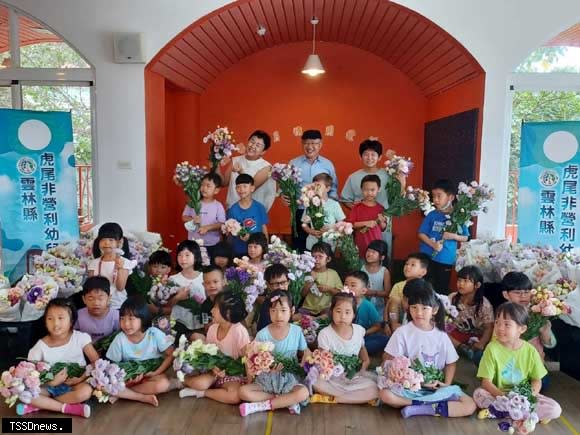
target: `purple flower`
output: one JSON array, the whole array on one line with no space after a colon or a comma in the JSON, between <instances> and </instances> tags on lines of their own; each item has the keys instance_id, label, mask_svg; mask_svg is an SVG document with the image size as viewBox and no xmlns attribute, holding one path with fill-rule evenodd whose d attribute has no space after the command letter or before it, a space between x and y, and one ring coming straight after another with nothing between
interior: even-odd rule
<instances>
[{"instance_id":1,"label":"purple flower","mask_svg":"<svg viewBox=\"0 0 580 435\"><path fill-rule=\"evenodd\" d=\"M33 287L27 294L26 298L29 303L34 304L38 298L42 295L43 291L42 288L37 286L38 287Z\"/></svg>"}]
</instances>

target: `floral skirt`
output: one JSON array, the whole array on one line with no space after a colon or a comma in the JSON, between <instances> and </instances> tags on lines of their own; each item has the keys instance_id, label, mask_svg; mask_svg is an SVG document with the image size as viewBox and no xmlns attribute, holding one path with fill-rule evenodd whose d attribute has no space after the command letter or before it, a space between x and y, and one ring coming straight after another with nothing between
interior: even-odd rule
<instances>
[{"instance_id":1,"label":"floral skirt","mask_svg":"<svg viewBox=\"0 0 580 435\"><path fill-rule=\"evenodd\" d=\"M299 385L304 386L295 375L285 372L272 372L270 373L264 373L257 376L255 380L256 384L261 386L264 392L276 395L286 394L292 391L293 388ZM300 403L300 405L305 406L308 404L308 400Z\"/></svg>"}]
</instances>

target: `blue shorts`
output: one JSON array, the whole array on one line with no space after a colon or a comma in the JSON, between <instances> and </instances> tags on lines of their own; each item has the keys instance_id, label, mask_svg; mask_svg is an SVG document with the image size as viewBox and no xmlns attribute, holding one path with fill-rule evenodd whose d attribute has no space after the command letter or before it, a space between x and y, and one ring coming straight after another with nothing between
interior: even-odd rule
<instances>
[{"instance_id":1,"label":"blue shorts","mask_svg":"<svg viewBox=\"0 0 580 435\"><path fill-rule=\"evenodd\" d=\"M54 398L60 396L73 390L74 389L70 386L63 383L63 384L54 387L50 386L47 387L47 390L50 396L50 397Z\"/></svg>"}]
</instances>

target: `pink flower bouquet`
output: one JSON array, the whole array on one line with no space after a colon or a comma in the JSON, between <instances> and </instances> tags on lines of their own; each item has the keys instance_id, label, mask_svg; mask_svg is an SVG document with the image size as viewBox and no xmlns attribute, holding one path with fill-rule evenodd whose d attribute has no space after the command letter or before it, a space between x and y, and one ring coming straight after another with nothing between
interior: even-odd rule
<instances>
[{"instance_id":1,"label":"pink flower bouquet","mask_svg":"<svg viewBox=\"0 0 580 435\"><path fill-rule=\"evenodd\" d=\"M394 392L401 391L405 389L411 391L417 391L421 389L421 385L424 381L424 376L411 368L411 361L405 357L400 356L384 362L382 366L377 368L378 379L377 384L380 389L384 389L386 388Z\"/></svg>"},{"instance_id":2,"label":"pink flower bouquet","mask_svg":"<svg viewBox=\"0 0 580 435\"><path fill-rule=\"evenodd\" d=\"M323 205L325 201L323 198L323 191L324 187L319 183L312 183L304 186L301 190L300 202L305 207L306 219L306 223L310 223L313 229L320 230L324 225L325 218Z\"/></svg>"},{"instance_id":3,"label":"pink flower bouquet","mask_svg":"<svg viewBox=\"0 0 580 435\"><path fill-rule=\"evenodd\" d=\"M246 366L247 374L252 377L255 377L261 374L269 373L275 362L273 351L274 351L274 344L270 342L263 342L253 341L246 346L245 355L243 360Z\"/></svg>"},{"instance_id":4,"label":"pink flower bouquet","mask_svg":"<svg viewBox=\"0 0 580 435\"><path fill-rule=\"evenodd\" d=\"M522 339L529 340L539 335L539 331L548 320L555 318L563 314L570 314L571 308L562 300L566 295L561 298L555 297L554 292L547 288L541 286L532 290L529 320L528 318L528 328L523 335Z\"/></svg>"},{"instance_id":5,"label":"pink flower bouquet","mask_svg":"<svg viewBox=\"0 0 580 435\"><path fill-rule=\"evenodd\" d=\"M248 230L244 227L235 219L227 219L221 227L222 233L226 235L230 235L234 237L243 237L248 234Z\"/></svg>"},{"instance_id":6,"label":"pink flower bouquet","mask_svg":"<svg viewBox=\"0 0 580 435\"><path fill-rule=\"evenodd\" d=\"M28 404L40 395L40 373L47 370L49 368L48 364L41 362L35 363L26 361L22 361L17 365L12 367L8 370L3 372L0 379L0 395L5 398L5 402L10 408L18 401Z\"/></svg>"},{"instance_id":7,"label":"pink flower bouquet","mask_svg":"<svg viewBox=\"0 0 580 435\"><path fill-rule=\"evenodd\" d=\"M306 382L308 386L312 386L320 379L325 380L342 375L344 372L342 365L335 363L333 354L330 351L321 349L316 349L304 359L303 367L306 373Z\"/></svg>"},{"instance_id":8,"label":"pink flower bouquet","mask_svg":"<svg viewBox=\"0 0 580 435\"><path fill-rule=\"evenodd\" d=\"M296 235L296 224L295 219L298 203L299 203L300 187L302 183L300 169L293 165L289 164L276 163L272 166L271 177L277 184L281 194L288 198L291 215L291 223L292 233Z\"/></svg>"}]
</instances>

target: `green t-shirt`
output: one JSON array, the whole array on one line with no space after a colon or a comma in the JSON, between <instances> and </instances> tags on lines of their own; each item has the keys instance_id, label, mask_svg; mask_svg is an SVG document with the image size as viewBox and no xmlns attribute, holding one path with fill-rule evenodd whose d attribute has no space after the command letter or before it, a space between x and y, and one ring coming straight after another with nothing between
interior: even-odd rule
<instances>
[{"instance_id":1,"label":"green t-shirt","mask_svg":"<svg viewBox=\"0 0 580 435\"><path fill-rule=\"evenodd\" d=\"M304 300L303 307L311 312L312 314L317 315L321 314L330 307L332 299L332 293L324 293L320 296L317 296L311 293L308 293ZM342 289L343 285L339 275L334 269L327 269L325 272L316 274L315 283L327 286L334 288Z\"/></svg>"},{"instance_id":2,"label":"green t-shirt","mask_svg":"<svg viewBox=\"0 0 580 435\"><path fill-rule=\"evenodd\" d=\"M507 348L494 339L486 347L477 373L477 377L491 380L494 385L499 389L505 392L509 391L515 386L526 380L541 380L547 373L540 356L536 349L530 344L526 342L518 349L514 351Z\"/></svg>"}]
</instances>

